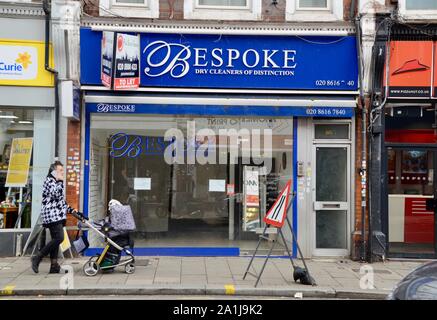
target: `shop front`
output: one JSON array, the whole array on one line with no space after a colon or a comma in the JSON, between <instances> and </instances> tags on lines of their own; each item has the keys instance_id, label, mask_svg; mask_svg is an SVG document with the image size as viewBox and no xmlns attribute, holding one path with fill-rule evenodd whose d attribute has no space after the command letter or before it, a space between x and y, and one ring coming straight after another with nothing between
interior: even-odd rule
<instances>
[{"instance_id":1,"label":"shop front","mask_svg":"<svg viewBox=\"0 0 437 320\"><path fill-rule=\"evenodd\" d=\"M435 216L437 209L436 201L437 197L436 170L437 158L437 134L436 83L434 58L436 45L434 41L428 40L424 41L419 39L406 41L402 39L397 39L390 44L391 52L388 86L388 103L385 109L385 118L384 165L387 175L387 180L385 192L387 198L384 206L385 216L385 229L388 235L387 241L388 255L394 257L423 258L433 258L437 257L436 251L437 239L436 233L437 223Z\"/></svg>"},{"instance_id":2,"label":"shop front","mask_svg":"<svg viewBox=\"0 0 437 320\"><path fill-rule=\"evenodd\" d=\"M288 213L304 244L306 255L334 253L345 254L350 249L351 227L351 174L354 150L354 112L357 83L355 37L298 37L155 34L137 34L139 47L124 56L129 68L120 65L116 51L125 45L120 35L83 28L81 32L81 80L84 97L83 120L84 176L83 208L90 218L97 219L105 217L109 200L114 199L131 206L136 225L135 237L135 254L154 255L240 255L254 250L260 230L264 227L262 219L290 179L296 196ZM101 241L90 234L90 255L101 246ZM338 179L331 179L335 161L343 161L344 167L335 167ZM122 73L127 70L139 70L137 79L134 71L126 80ZM108 42L115 42L114 51L104 49ZM312 224L314 229L307 233L307 224ZM106 72L105 68L115 68L114 72ZM315 196L318 204L309 203Z\"/></svg>"},{"instance_id":3,"label":"shop front","mask_svg":"<svg viewBox=\"0 0 437 320\"><path fill-rule=\"evenodd\" d=\"M7 256L18 255L24 246L25 242L37 220L40 213L42 186L54 154L54 78L44 67L45 48L44 37L44 23L40 17L27 17L22 20L5 15L0 20L0 163L0 256ZM29 10L35 14L38 10L37 6L33 6ZM28 35L28 30L35 30L32 34ZM27 9L22 9L20 13L27 12ZM53 67L53 60L49 63Z\"/></svg>"}]
</instances>

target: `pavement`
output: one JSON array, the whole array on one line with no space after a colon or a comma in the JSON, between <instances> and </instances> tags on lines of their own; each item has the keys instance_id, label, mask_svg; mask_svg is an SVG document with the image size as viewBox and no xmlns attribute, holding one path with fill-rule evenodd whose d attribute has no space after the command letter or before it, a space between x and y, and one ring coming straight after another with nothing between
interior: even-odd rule
<instances>
[{"instance_id":1,"label":"pavement","mask_svg":"<svg viewBox=\"0 0 437 320\"><path fill-rule=\"evenodd\" d=\"M44 260L41 264L37 275L31 270L29 257L20 257L0 258L0 296L105 296L114 295L201 296L222 295L265 297L280 297L334 299L384 299L398 281L424 261L391 261L369 264L365 264L344 259L315 259L307 261L308 269L317 283L315 287L293 282L290 260L282 258L271 258L268 262L258 286L254 287L256 279L249 275L243 281L243 275L251 257L161 257L137 257L135 274L126 274L123 268L118 268L112 273L104 274L100 273L90 278L83 273L82 268L87 259L83 257L63 260L62 264L65 269L71 269L67 274L48 274L50 260ZM259 272L265 259L256 257L251 272ZM302 266L301 260L296 260L297 265ZM374 273L367 273L370 269Z\"/></svg>"}]
</instances>

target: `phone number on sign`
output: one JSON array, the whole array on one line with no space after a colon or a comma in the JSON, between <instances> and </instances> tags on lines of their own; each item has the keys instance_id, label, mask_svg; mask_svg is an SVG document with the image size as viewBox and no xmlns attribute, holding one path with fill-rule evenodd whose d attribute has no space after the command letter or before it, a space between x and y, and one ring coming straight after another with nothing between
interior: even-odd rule
<instances>
[{"instance_id":1,"label":"phone number on sign","mask_svg":"<svg viewBox=\"0 0 437 320\"><path fill-rule=\"evenodd\" d=\"M346 116L346 111L345 109L333 108L310 108L306 109L306 114L312 116L310 115L317 116L315 115L322 116Z\"/></svg>"},{"instance_id":2,"label":"phone number on sign","mask_svg":"<svg viewBox=\"0 0 437 320\"><path fill-rule=\"evenodd\" d=\"M338 80L316 80L315 83L316 86L328 86L332 87L341 86L346 84L347 86L351 86L351 87L355 85L355 81L351 80L350 81Z\"/></svg>"}]
</instances>

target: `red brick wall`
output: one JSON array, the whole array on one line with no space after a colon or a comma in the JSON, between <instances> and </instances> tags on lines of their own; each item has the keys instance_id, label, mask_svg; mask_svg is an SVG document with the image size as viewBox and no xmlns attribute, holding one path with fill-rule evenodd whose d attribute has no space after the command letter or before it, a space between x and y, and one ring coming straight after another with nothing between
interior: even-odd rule
<instances>
[{"instance_id":1,"label":"red brick wall","mask_svg":"<svg viewBox=\"0 0 437 320\"><path fill-rule=\"evenodd\" d=\"M67 140L67 160L65 166L66 199L68 204L75 209L79 209L80 201L80 159L81 137L80 131L81 129L80 122L70 120L68 123ZM77 225L77 220L68 214L67 225L71 226ZM76 232L69 232L70 237L75 236Z\"/></svg>"},{"instance_id":2,"label":"red brick wall","mask_svg":"<svg viewBox=\"0 0 437 320\"><path fill-rule=\"evenodd\" d=\"M352 241L352 259L360 259L361 250L361 242L362 220L362 214L363 214L361 205L362 201L361 196L361 180L360 169L362 165L362 120L362 111L361 107L356 110L356 115L355 144L355 166L356 170L355 175L355 210L354 233ZM365 211L366 219L366 240L368 237L369 224L368 221L368 201L366 203L366 213ZM367 162L368 167L368 156L368 148L366 154ZM366 188L366 194L368 199L368 188ZM370 101L366 101L367 106ZM368 180L368 172L367 174L367 182Z\"/></svg>"}]
</instances>

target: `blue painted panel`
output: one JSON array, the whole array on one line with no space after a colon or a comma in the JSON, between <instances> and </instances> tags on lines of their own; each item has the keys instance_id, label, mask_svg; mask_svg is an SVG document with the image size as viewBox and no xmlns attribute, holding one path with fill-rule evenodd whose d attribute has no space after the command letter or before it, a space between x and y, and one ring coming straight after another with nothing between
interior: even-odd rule
<instances>
[{"instance_id":1,"label":"blue painted panel","mask_svg":"<svg viewBox=\"0 0 437 320\"><path fill-rule=\"evenodd\" d=\"M134 248L134 252L133 252L135 256L240 256L240 249L236 247L140 247L138 248ZM101 248L90 248L85 251L85 256L92 256L101 253L103 249Z\"/></svg>"},{"instance_id":2,"label":"blue painted panel","mask_svg":"<svg viewBox=\"0 0 437 320\"><path fill-rule=\"evenodd\" d=\"M326 107L322 106L308 107L297 107L293 106L287 107L255 106L233 106L211 105L163 105L141 104L124 104L96 103L87 103L87 109L89 112L104 113L127 114L166 114L189 115L195 115L199 116L204 115L255 116L266 116L275 117L287 116L310 117L327 117L340 118L338 117L349 118L354 116L354 108L344 107Z\"/></svg>"}]
</instances>

